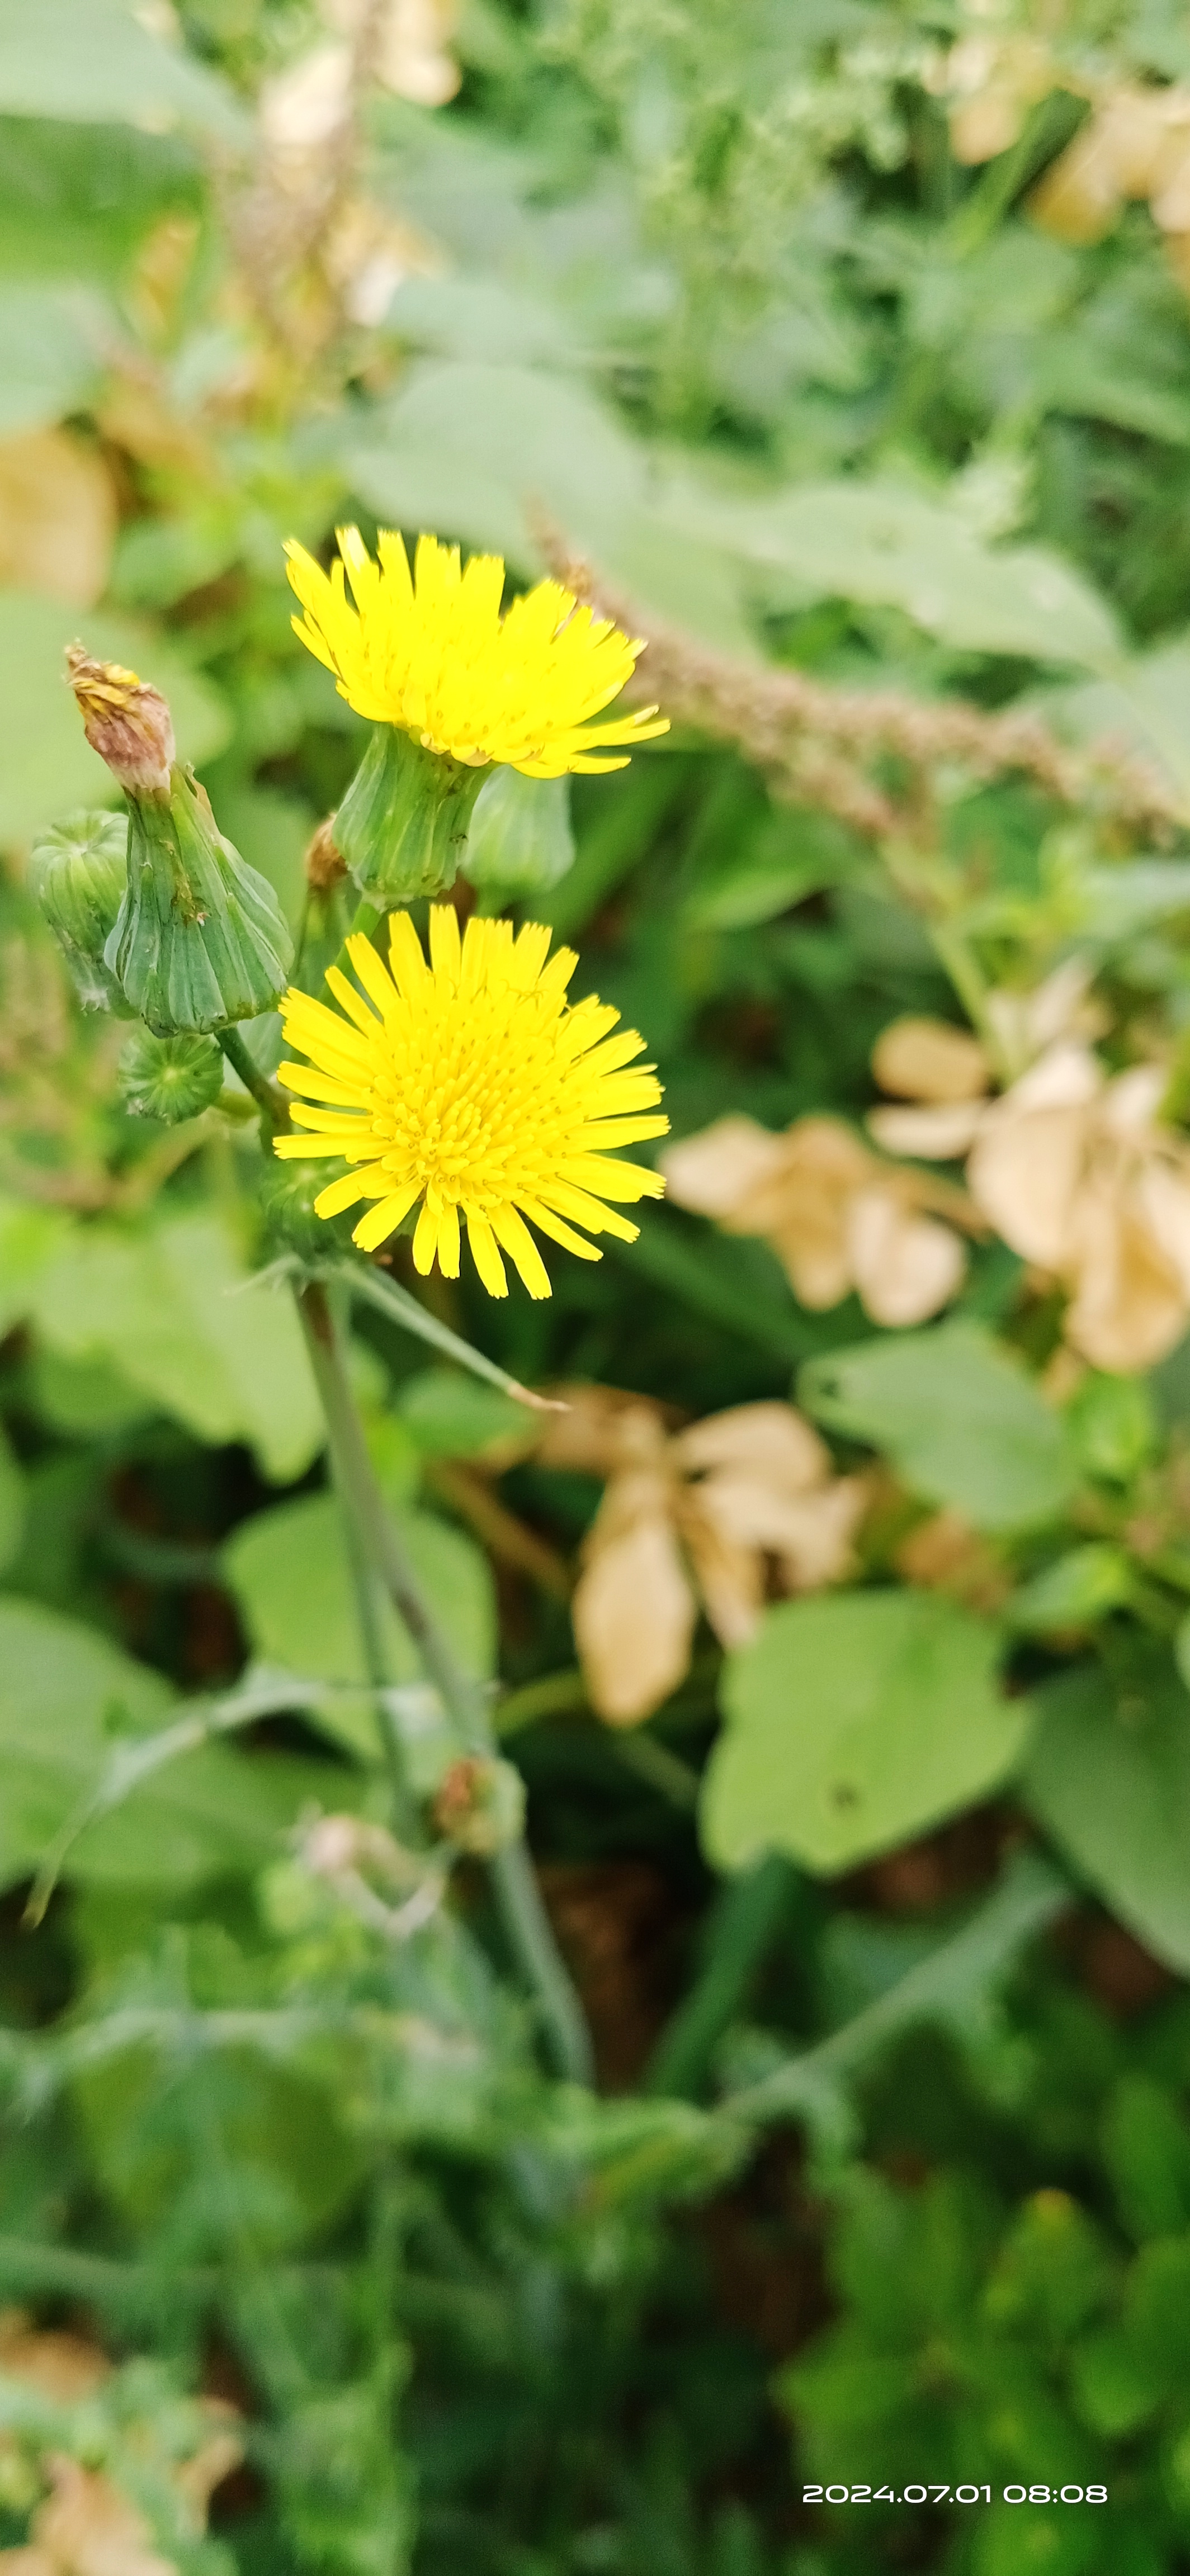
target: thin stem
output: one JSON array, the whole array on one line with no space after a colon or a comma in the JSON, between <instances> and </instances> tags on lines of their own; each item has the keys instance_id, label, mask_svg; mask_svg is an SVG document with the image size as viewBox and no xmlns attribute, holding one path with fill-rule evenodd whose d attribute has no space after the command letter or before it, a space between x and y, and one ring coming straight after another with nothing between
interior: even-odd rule
<instances>
[{"instance_id":1,"label":"thin stem","mask_svg":"<svg viewBox=\"0 0 1190 2576\"><path fill-rule=\"evenodd\" d=\"M290 1123L288 1104L283 1093L257 1065L243 1039L234 1027L227 1027L215 1033L222 1051L273 1130L288 1130Z\"/></svg>"},{"instance_id":2,"label":"thin stem","mask_svg":"<svg viewBox=\"0 0 1190 2576\"><path fill-rule=\"evenodd\" d=\"M315 1281L298 1291L297 1300L343 1496L368 1557L377 1570L430 1678L471 1754L491 1758L495 1745L484 1692L461 1667L425 1596L389 1516L373 1468L337 1344L325 1290ZM523 1840L496 1853L489 1866L506 1937L536 1998L558 2070L577 2082L590 2083L592 2070L590 2044L581 2009L556 1945Z\"/></svg>"},{"instance_id":3,"label":"thin stem","mask_svg":"<svg viewBox=\"0 0 1190 2576\"><path fill-rule=\"evenodd\" d=\"M351 1506L336 1447L332 1440L330 1454L332 1478L340 1504L346 1548L367 1675L376 1695L376 1709L392 1791L393 1820L401 1840L414 1844L421 1840L417 1808L408 1782L405 1751L387 1695L393 1676L386 1646L379 1574L364 1546L362 1534ZM342 1373L342 1294L328 1300L335 1360ZM300 1300L299 1315L314 1362L310 1328Z\"/></svg>"},{"instance_id":4,"label":"thin stem","mask_svg":"<svg viewBox=\"0 0 1190 2576\"><path fill-rule=\"evenodd\" d=\"M701 1973L665 2031L646 2073L644 2089L651 2095L697 2096L716 2042L740 2008L787 1911L796 1881L789 1862L770 1852L749 1871L725 1886L715 1907L710 1928L709 1953Z\"/></svg>"}]
</instances>

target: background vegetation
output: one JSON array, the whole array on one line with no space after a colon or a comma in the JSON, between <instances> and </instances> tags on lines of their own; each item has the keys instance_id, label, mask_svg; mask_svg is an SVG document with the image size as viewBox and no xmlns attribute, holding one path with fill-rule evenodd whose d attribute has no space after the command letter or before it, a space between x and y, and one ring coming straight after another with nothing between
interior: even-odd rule
<instances>
[{"instance_id":1,"label":"background vegetation","mask_svg":"<svg viewBox=\"0 0 1190 2576\"><path fill-rule=\"evenodd\" d=\"M921 2566L972 2576L1170 2576L1190 2561L1190 1549L1190 751L1190 31L1163 0L797 0L0 0L0 1306L0 1871L0 2560L18 2576L403 2576L839 2576ZM552 1302L419 1285L423 1335L446 1326L531 1386L591 1387L551 1429L367 1306L355 1310L355 1379L384 1488L527 1786L532 1850L596 2037L600 2093L554 2083L441 1789L458 1748L394 1623L390 1714L453 1867L415 1926L395 1919L386 1776L306 1361L260 1212L261 1154L238 1086L181 1127L134 1115L118 1085L126 1024L80 1004L25 885L37 833L112 792L61 679L70 636L156 681L229 834L304 927L307 980L339 943L339 893L307 886L302 854L357 761L364 731L290 633L282 540L323 548L345 517L504 552L515 582L558 564L651 642L640 673L675 725L616 778L576 780L538 847L478 836L461 901L549 920L659 1061L674 1129L670 1199L596 1269L555 1260ZM1108 2486L1108 2506L803 2506L806 2480Z\"/></svg>"}]
</instances>

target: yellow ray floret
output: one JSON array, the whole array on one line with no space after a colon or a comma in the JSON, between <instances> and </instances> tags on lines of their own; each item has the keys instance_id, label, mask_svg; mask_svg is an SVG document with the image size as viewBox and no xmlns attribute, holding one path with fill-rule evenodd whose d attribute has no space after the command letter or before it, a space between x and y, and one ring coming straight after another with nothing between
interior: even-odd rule
<instances>
[{"instance_id":1,"label":"yellow ray floret","mask_svg":"<svg viewBox=\"0 0 1190 2576\"><path fill-rule=\"evenodd\" d=\"M570 1007L565 992L578 958L563 947L548 961L549 929L472 918L461 938L454 908L435 905L430 913L430 963L407 912L391 916L389 967L365 936L350 937L347 948L360 990L334 966L325 978L342 1012L293 989L283 1003L285 1038L309 1060L281 1064L278 1079L302 1098L293 1122L306 1133L276 1139L280 1157L335 1156L348 1166L314 1202L320 1217L371 1201L353 1232L357 1245L374 1251L421 1202L412 1244L415 1266L424 1276L438 1260L445 1277L459 1276L461 1226L485 1288L496 1298L507 1294L504 1251L534 1299L552 1293L530 1226L587 1260L602 1257L587 1237L605 1232L631 1242L639 1230L609 1205L662 1195L662 1176L608 1152L668 1131L653 1067L632 1066L645 1044L634 1030L612 1035L620 1014L592 997Z\"/></svg>"},{"instance_id":2,"label":"yellow ray floret","mask_svg":"<svg viewBox=\"0 0 1190 2576\"><path fill-rule=\"evenodd\" d=\"M651 707L601 725L590 722L621 692L643 648L552 580L543 581L501 613L505 565L498 557L474 556L462 569L459 551L423 534L418 540L412 577L401 534L380 531L377 563L370 557L356 528L338 530L339 556L328 575L297 541L288 542L289 580L306 613L292 622L304 645L335 674L340 694L364 718L402 728L429 749L475 767L500 762L536 779L623 767L633 746L668 731L668 722Z\"/></svg>"}]
</instances>

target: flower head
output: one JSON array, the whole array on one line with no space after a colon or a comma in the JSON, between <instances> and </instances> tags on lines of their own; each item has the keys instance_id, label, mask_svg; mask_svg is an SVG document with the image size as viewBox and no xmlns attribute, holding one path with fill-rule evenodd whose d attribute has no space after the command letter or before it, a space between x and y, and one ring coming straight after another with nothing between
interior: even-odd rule
<instances>
[{"instance_id":1,"label":"flower head","mask_svg":"<svg viewBox=\"0 0 1190 2576\"><path fill-rule=\"evenodd\" d=\"M590 723L623 689L643 648L553 580L544 580L501 613L505 566L498 556L474 556L462 569L459 551L423 534L418 540L412 577L401 534L380 531L377 563L369 556L357 528L338 531L339 557L328 576L300 543L288 542L289 579L306 612L293 626L303 643L336 677L340 694L365 719L401 728L425 748L472 768L502 762L533 778L622 768L633 746L668 731L668 722L651 707L597 726Z\"/></svg>"},{"instance_id":2,"label":"flower head","mask_svg":"<svg viewBox=\"0 0 1190 2576\"><path fill-rule=\"evenodd\" d=\"M70 645L66 654L68 678L82 715L87 740L100 755L128 794L165 797L169 794L171 768L175 758L174 732L168 703L155 688L125 666L96 660L79 644Z\"/></svg>"},{"instance_id":3,"label":"flower head","mask_svg":"<svg viewBox=\"0 0 1190 2576\"><path fill-rule=\"evenodd\" d=\"M578 959L563 948L548 963L549 929L472 918L462 939L453 907L434 906L430 915L430 964L407 912L390 916L390 969L362 935L348 940L348 952L363 994L335 967L326 980L346 1016L293 989L283 1002L285 1037L312 1061L279 1067L279 1080L313 1104L294 1110L295 1124L313 1133L275 1140L281 1157L337 1156L350 1166L314 1203L325 1219L365 1199L374 1202L353 1230L356 1244L373 1251L421 1201L413 1245L414 1264L424 1276L437 1258L444 1276L458 1277L462 1219L481 1281L493 1297L508 1291L501 1246L535 1299L550 1295L550 1282L525 1218L565 1248L593 1261L601 1255L573 1226L634 1241L639 1230L603 1202L660 1196L665 1184L654 1172L609 1156L608 1150L667 1132L668 1120L654 1112L662 1094L651 1066L626 1071L645 1043L633 1030L611 1035L620 1014L592 997L568 1006L565 991Z\"/></svg>"}]
</instances>

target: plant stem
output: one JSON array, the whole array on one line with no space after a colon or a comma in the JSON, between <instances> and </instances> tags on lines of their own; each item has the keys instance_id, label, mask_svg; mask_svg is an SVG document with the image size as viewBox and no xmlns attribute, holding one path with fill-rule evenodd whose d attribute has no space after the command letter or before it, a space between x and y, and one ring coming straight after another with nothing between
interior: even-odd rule
<instances>
[{"instance_id":1,"label":"plant stem","mask_svg":"<svg viewBox=\"0 0 1190 2576\"><path fill-rule=\"evenodd\" d=\"M484 1692L462 1669L435 1617L388 1514L371 1463L340 1353L324 1288L312 1281L298 1292L297 1303L325 1416L336 1476L363 1549L378 1572L413 1641L428 1676L454 1720L468 1752L489 1759L496 1750ZM505 1935L536 1998L557 2070L580 2083L592 2081L591 2047L579 2003L557 1948L523 1840L499 1850L489 1865Z\"/></svg>"},{"instance_id":2,"label":"plant stem","mask_svg":"<svg viewBox=\"0 0 1190 2576\"><path fill-rule=\"evenodd\" d=\"M288 1104L282 1091L257 1065L238 1030L229 1026L216 1033L221 1050L260 1109L272 1130L288 1130L290 1123Z\"/></svg>"},{"instance_id":3,"label":"plant stem","mask_svg":"<svg viewBox=\"0 0 1190 2576\"><path fill-rule=\"evenodd\" d=\"M331 1475L339 1501L366 1671L376 1696L376 1712L390 1778L394 1822L400 1839L415 1846L421 1839L417 1807L409 1785L404 1747L387 1696L393 1678L385 1640L379 1572L367 1553L357 1518L351 1507L335 1443L331 1440ZM328 1303L334 1357L339 1373L345 1376L343 1361L343 1296L332 1293ZM299 1315L315 1367L315 1356L306 1315L299 1299Z\"/></svg>"},{"instance_id":4,"label":"plant stem","mask_svg":"<svg viewBox=\"0 0 1190 2576\"><path fill-rule=\"evenodd\" d=\"M691 2097L698 2093L714 2046L741 2005L778 1928L796 1882L788 1861L771 1852L745 1874L726 1884L714 1907L710 1926L709 1953L701 1973L667 2027L645 2075L644 2090L651 2095Z\"/></svg>"}]
</instances>

